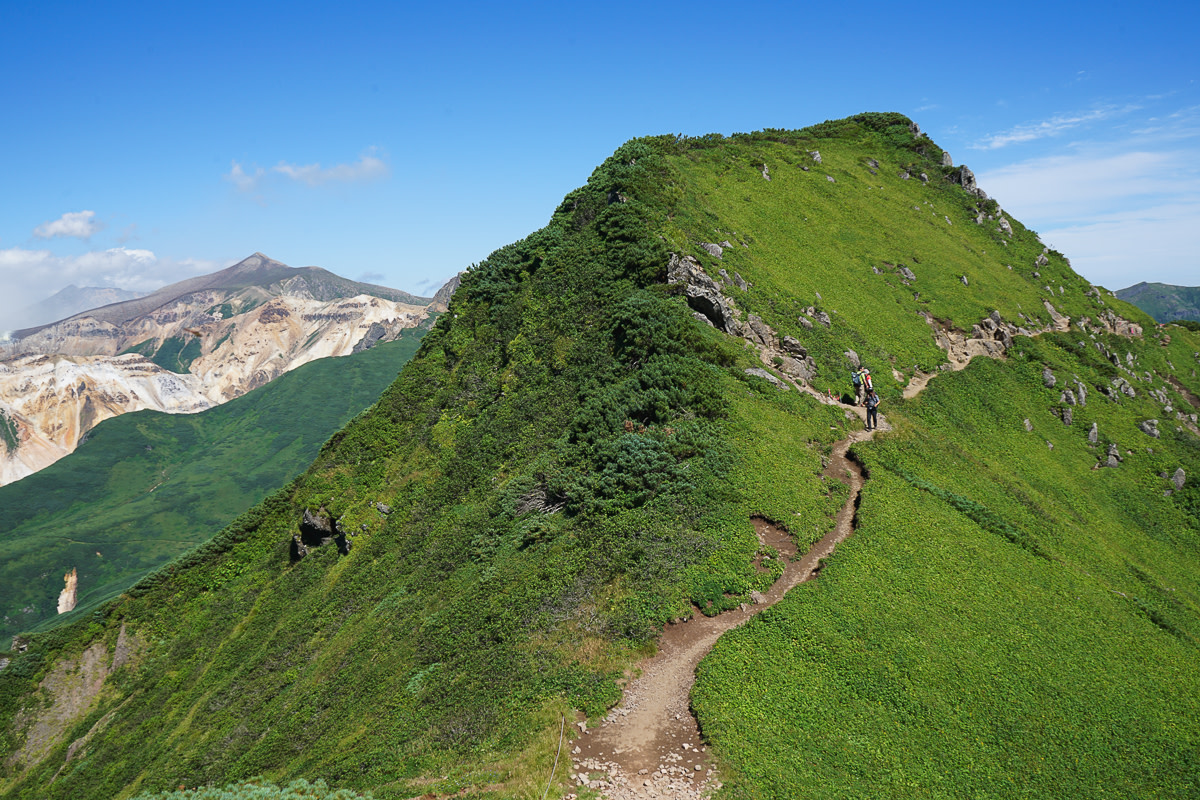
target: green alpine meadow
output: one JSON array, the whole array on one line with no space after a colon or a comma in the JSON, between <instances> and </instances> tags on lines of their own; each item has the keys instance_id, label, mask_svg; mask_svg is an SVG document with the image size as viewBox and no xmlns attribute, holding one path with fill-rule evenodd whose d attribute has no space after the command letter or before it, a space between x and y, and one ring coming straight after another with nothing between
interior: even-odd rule
<instances>
[{"instance_id":1,"label":"green alpine meadow","mask_svg":"<svg viewBox=\"0 0 1200 800\"><path fill-rule=\"evenodd\" d=\"M369 797L602 798L615 792L602 771L572 761L659 649L664 630L759 608L789 559L757 530L780 529L801 556L834 529L847 504L854 528L810 579L718 639L695 670L689 705L703 740L705 794L717 798L1200 798L1200 332L1155 320L1081 277L902 114L870 113L800 129L698 137L654 136L625 142L553 211L546 226L467 269L449 306L384 393L331 437L302 474L282 476L267 496L196 547L59 627L20 635L0 657L0 798ZM869 435L852 407L851 371L869 366L885 424ZM835 473L846 443L863 487L857 496Z\"/></svg>"},{"instance_id":2,"label":"green alpine meadow","mask_svg":"<svg viewBox=\"0 0 1200 800\"><path fill-rule=\"evenodd\" d=\"M0 489L0 632L7 640L19 632L46 629L94 611L99 604L120 594L143 576L211 538L213 533L286 483L309 464L326 439L375 400L417 348L422 331L415 330L399 339L341 359L319 359L228 403L191 415L172 415L148 409L99 423L71 456ZM71 613L55 615L55 601L63 587L63 574L75 570L84 589Z\"/></svg>"}]
</instances>

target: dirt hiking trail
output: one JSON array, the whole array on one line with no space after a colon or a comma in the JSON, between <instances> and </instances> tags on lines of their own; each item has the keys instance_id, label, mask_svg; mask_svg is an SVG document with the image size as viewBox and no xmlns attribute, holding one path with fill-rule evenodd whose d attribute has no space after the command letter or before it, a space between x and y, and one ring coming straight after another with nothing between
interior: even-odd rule
<instances>
[{"instance_id":1,"label":"dirt hiking trail","mask_svg":"<svg viewBox=\"0 0 1200 800\"><path fill-rule=\"evenodd\" d=\"M572 745L570 778L573 784L591 789L612 800L640 800L644 798L675 798L679 800L700 800L720 788L720 780L710 763L689 703L697 666L723 633L738 627L755 615L778 602L791 588L818 575L822 560L833 553L835 546L853 533L855 509L864 480L861 467L846 455L851 444L872 438L875 432L861 430L834 444L825 475L847 484L851 492L836 518L835 527L800 557L789 533L760 517L752 520L761 544L775 547L785 561L784 573L765 594L753 594L755 602L710 618L697 614L685 621L665 626L656 655L638 665L638 677L626 685L623 699L599 728L589 730L577 723L585 731ZM823 403L829 400L813 392ZM885 429L881 415L880 429Z\"/></svg>"},{"instance_id":2,"label":"dirt hiking trail","mask_svg":"<svg viewBox=\"0 0 1200 800\"><path fill-rule=\"evenodd\" d=\"M712 648L718 638L779 601L791 588L816 576L837 545L853 533L855 513L864 480L862 468L847 455L852 444L874 438L875 430L858 430L834 444L824 476L844 482L851 489L831 531L800 557L791 535L764 518L752 519L761 544L776 548L785 561L785 572L765 594L753 593L754 602L711 618L695 613L691 619L665 626L656 655L637 665L635 678L626 685L621 703L611 711L599 728L587 729L585 721L576 722L582 733L571 745L570 782L610 800L642 800L646 798L671 798L675 800L703 800L722 786L719 777L711 764L690 707L690 695L699 662ZM785 374L785 383L827 405L841 406L848 420L856 416L865 423L866 408L847 404ZM901 392L905 400L917 396L939 372L916 373ZM776 350L762 347L759 357L769 367ZM876 431L892 430L884 414L879 412ZM965 368L972 356L952 361L952 370ZM566 800L575 800L579 795L569 792Z\"/></svg>"}]
</instances>

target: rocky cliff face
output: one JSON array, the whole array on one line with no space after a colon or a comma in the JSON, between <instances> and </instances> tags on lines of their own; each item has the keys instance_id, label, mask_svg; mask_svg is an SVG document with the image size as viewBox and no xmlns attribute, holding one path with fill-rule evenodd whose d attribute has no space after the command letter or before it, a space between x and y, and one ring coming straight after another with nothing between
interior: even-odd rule
<instances>
[{"instance_id":1,"label":"rocky cliff face","mask_svg":"<svg viewBox=\"0 0 1200 800\"><path fill-rule=\"evenodd\" d=\"M0 413L4 418L4 436L0 437L0 486L37 471L72 451L84 434L102 420L130 411L149 408L170 413L191 413L231 400L305 363L320 358L347 355L398 337L402 331L421 325L444 304L385 289L394 298L376 296L372 286L352 282L315 269L293 270L258 254L211 280L189 279L178 292L168 287L147 298L103 307L30 332L6 344L0 360ZM245 283L250 276L262 279L259 283Z\"/></svg>"}]
</instances>

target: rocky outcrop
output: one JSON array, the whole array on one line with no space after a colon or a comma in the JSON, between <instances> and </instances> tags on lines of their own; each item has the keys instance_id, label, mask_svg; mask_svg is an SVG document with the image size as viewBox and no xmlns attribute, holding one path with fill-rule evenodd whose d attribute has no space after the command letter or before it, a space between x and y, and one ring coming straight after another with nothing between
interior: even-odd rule
<instances>
[{"instance_id":1,"label":"rocky outcrop","mask_svg":"<svg viewBox=\"0 0 1200 800\"><path fill-rule=\"evenodd\" d=\"M954 183L961 185L967 193L985 200L987 196L977 185L975 177L972 171L964 165L949 175L949 179Z\"/></svg>"},{"instance_id":2,"label":"rocky outcrop","mask_svg":"<svg viewBox=\"0 0 1200 800\"><path fill-rule=\"evenodd\" d=\"M705 321L716 328L732 335L741 335L742 325L738 318L738 313L732 301L722 295L719 285L707 274L697 260L690 256L679 257L672 253L668 265L668 284L682 284L689 307Z\"/></svg>"},{"instance_id":3,"label":"rocky outcrop","mask_svg":"<svg viewBox=\"0 0 1200 800\"><path fill-rule=\"evenodd\" d=\"M64 575L64 579L65 585L59 596L57 604L57 613L60 614L66 613L74 609L77 603L78 579L77 569L73 568Z\"/></svg>"},{"instance_id":4,"label":"rocky outcrop","mask_svg":"<svg viewBox=\"0 0 1200 800\"><path fill-rule=\"evenodd\" d=\"M298 533L293 534L291 545L292 560L297 560L307 555L312 548L335 543L339 552L343 555L349 554L351 544L348 537L322 506L316 513L306 508L300 520Z\"/></svg>"},{"instance_id":5,"label":"rocky outcrop","mask_svg":"<svg viewBox=\"0 0 1200 800\"><path fill-rule=\"evenodd\" d=\"M787 391L790 387L774 375L762 368L748 368L744 370L746 374L762 378L768 381L780 390Z\"/></svg>"},{"instance_id":6,"label":"rocky outcrop","mask_svg":"<svg viewBox=\"0 0 1200 800\"><path fill-rule=\"evenodd\" d=\"M458 273L438 290L428 308L430 312L437 313L442 313L448 310L450 301L454 293L460 285L462 273Z\"/></svg>"},{"instance_id":7,"label":"rocky outcrop","mask_svg":"<svg viewBox=\"0 0 1200 800\"><path fill-rule=\"evenodd\" d=\"M1069 330L1070 326L1070 318L1058 312L1056 308L1047 300L1043 300L1043 305L1053 321L1054 328L1061 332L1065 332Z\"/></svg>"},{"instance_id":8,"label":"rocky outcrop","mask_svg":"<svg viewBox=\"0 0 1200 800\"><path fill-rule=\"evenodd\" d=\"M1160 438L1160 433L1158 429L1158 425L1159 421L1156 419L1144 420L1139 425L1139 429L1144 433L1156 439Z\"/></svg>"},{"instance_id":9,"label":"rocky outcrop","mask_svg":"<svg viewBox=\"0 0 1200 800\"><path fill-rule=\"evenodd\" d=\"M781 337L757 315L749 314L744 322L733 300L723 295L719 284L711 278L694 257L672 254L668 263L667 275L668 285L682 285L686 299L696 318L730 335L745 339L753 344L762 352L773 356L775 365L785 374L803 381L810 381L816 375L817 369L815 361L800 341L790 336ZM787 386L765 370L755 368L746 372L766 379L786 390ZM828 327L832 322L827 314L810 306L806 312L816 317L820 323ZM811 329L813 322L806 317L799 317L802 327ZM747 291L750 287L735 272L737 283Z\"/></svg>"}]
</instances>

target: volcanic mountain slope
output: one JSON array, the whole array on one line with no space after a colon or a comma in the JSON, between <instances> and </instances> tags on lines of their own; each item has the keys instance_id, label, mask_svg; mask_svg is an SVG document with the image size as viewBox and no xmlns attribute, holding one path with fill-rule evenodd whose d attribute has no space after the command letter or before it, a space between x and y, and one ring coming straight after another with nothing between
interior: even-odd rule
<instances>
[{"instance_id":1,"label":"volcanic mountain slope","mask_svg":"<svg viewBox=\"0 0 1200 800\"><path fill-rule=\"evenodd\" d=\"M81 436L99 421L126 412L150 408L171 413L192 412L228 401L314 359L345 355L397 337L401 331L419 326L445 304L394 290L349 281L314 266L296 270L257 254L223 271L173 284L145 297L104 306L40 328L18 331L5 347L8 357L0 362L0 415L11 434L5 438L0 467L0 483L8 483L40 469L73 450Z\"/></svg>"},{"instance_id":2,"label":"volcanic mountain slope","mask_svg":"<svg viewBox=\"0 0 1200 800\"><path fill-rule=\"evenodd\" d=\"M900 114L866 114L797 131L638 139L624 145L558 207L547 226L472 268L416 355L375 405L332 438L303 477L183 558L76 625L17 641L0 678L4 797L129 797L142 790L266 777L320 779L387 798L595 796L604 776L561 763L587 729L621 700L622 688L670 621L749 605L785 571L782 554L806 551L834 527L850 489L827 474L848 439L864 471L854 530L810 580L723 638L700 663L690 705L725 797L1197 796L1200 614L1200 434L1196 427L1200 338L1183 328L1166 328L1085 280L977 187L972 176ZM858 417L837 403L859 363L870 365L891 430L863 440ZM777 548L755 531L768 523L794 540Z\"/></svg>"}]
</instances>

